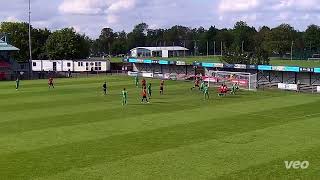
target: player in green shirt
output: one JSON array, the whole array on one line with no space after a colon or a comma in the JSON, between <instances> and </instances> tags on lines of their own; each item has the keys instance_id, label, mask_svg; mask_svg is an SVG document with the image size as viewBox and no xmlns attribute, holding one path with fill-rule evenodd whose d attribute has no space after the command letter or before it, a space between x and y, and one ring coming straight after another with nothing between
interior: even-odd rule
<instances>
[{"instance_id":1,"label":"player in green shirt","mask_svg":"<svg viewBox=\"0 0 320 180\"><path fill-rule=\"evenodd\" d=\"M231 94L234 95L236 94L237 87L236 84L234 84L232 85Z\"/></svg>"},{"instance_id":2,"label":"player in green shirt","mask_svg":"<svg viewBox=\"0 0 320 180\"><path fill-rule=\"evenodd\" d=\"M15 82L16 82L16 90L18 90L19 89L20 81L18 77Z\"/></svg>"},{"instance_id":3,"label":"player in green shirt","mask_svg":"<svg viewBox=\"0 0 320 180\"><path fill-rule=\"evenodd\" d=\"M203 92L204 92L205 84L205 82L203 80L200 86L200 90Z\"/></svg>"},{"instance_id":4,"label":"player in green shirt","mask_svg":"<svg viewBox=\"0 0 320 180\"><path fill-rule=\"evenodd\" d=\"M205 84L203 89L204 97L205 101L207 99L209 99L209 88L207 84Z\"/></svg>"},{"instance_id":5,"label":"player in green shirt","mask_svg":"<svg viewBox=\"0 0 320 180\"><path fill-rule=\"evenodd\" d=\"M149 99L151 98L152 94L152 88L151 83L149 83L147 88Z\"/></svg>"},{"instance_id":6,"label":"player in green shirt","mask_svg":"<svg viewBox=\"0 0 320 180\"><path fill-rule=\"evenodd\" d=\"M122 104L123 106L127 104L127 100L128 92L127 93L126 88L124 88L122 92Z\"/></svg>"},{"instance_id":7,"label":"player in green shirt","mask_svg":"<svg viewBox=\"0 0 320 180\"><path fill-rule=\"evenodd\" d=\"M135 77L135 84L137 88L139 84L139 78L137 74Z\"/></svg>"}]
</instances>

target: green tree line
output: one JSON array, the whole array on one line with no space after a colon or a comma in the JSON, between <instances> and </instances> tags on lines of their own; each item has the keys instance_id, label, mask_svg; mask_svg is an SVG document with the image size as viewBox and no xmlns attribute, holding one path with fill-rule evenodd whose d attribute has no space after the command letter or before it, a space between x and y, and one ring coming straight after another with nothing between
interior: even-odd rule
<instances>
[{"instance_id":1,"label":"green tree line","mask_svg":"<svg viewBox=\"0 0 320 180\"><path fill-rule=\"evenodd\" d=\"M246 22L240 21L235 24L233 28L228 28L219 29L213 26L206 29L202 27L197 28L193 28L177 25L167 29L150 29L147 24L143 23L136 25L131 32L120 31L116 32L110 28L102 28L100 35L97 39L91 39L85 35L77 33L74 29L70 28L54 31L53 32L47 29L40 29L32 28L32 51L33 59L71 59L86 58L90 56L108 56L127 55L130 49L140 46L183 46L189 49L189 55L222 54L227 57L234 56L242 56L245 58L256 57L256 55L286 57L293 47L295 57L303 59L313 54L319 53L320 49L320 27L316 25L311 25L303 32L297 30L289 24L282 24L276 27L272 28L265 26L258 28L248 26ZM11 44L21 49L16 55L16 59L20 61L25 61L29 59L28 44L28 23L6 22L0 23L0 33L5 33L9 35Z\"/></svg>"}]
</instances>

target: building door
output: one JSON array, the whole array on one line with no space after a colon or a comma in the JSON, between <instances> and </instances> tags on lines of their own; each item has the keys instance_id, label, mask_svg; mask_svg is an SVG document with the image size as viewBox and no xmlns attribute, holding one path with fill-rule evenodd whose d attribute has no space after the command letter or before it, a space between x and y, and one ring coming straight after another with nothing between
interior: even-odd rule
<instances>
[{"instance_id":1,"label":"building door","mask_svg":"<svg viewBox=\"0 0 320 180\"><path fill-rule=\"evenodd\" d=\"M55 62L53 62L53 71L57 71L57 63Z\"/></svg>"}]
</instances>

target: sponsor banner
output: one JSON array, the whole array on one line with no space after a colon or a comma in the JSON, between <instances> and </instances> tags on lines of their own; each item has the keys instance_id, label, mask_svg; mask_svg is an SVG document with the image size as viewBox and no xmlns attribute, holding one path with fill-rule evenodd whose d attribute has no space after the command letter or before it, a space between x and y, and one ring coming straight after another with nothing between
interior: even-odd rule
<instances>
[{"instance_id":1,"label":"sponsor banner","mask_svg":"<svg viewBox=\"0 0 320 180\"><path fill-rule=\"evenodd\" d=\"M256 65L247 65L247 69L258 69L258 66Z\"/></svg>"},{"instance_id":2,"label":"sponsor banner","mask_svg":"<svg viewBox=\"0 0 320 180\"><path fill-rule=\"evenodd\" d=\"M277 71L285 71L285 66L272 66L272 70Z\"/></svg>"},{"instance_id":3,"label":"sponsor banner","mask_svg":"<svg viewBox=\"0 0 320 180\"><path fill-rule=\"evenodd\" d=\"M320 73L320 68L314 68L314 72L316 73Z\"/></svg>"},{"instance_id":4,"label":"sponsor banner","mask_svg":"<svg viewBox=\"0 0 320 180\"><path fill-rule=\"evenodd\" d=\"M234 64L224 64L224 68L230 68L230 69L234 68Z\"/></svg>"},{"instance_id":5,"label":"sponsor banner","mask_svg":"<svg viewBox=\"0 0 320 180\"><path fill-rule=\"evenodd\" d=\"M284 90L290 90L297 91L298 89L298 85L296 84L292 84L278 83L278 88Z\"/></svg>"},{"instance_id":6,"label":"sponsor banner","mask_svg":"<svg viewBox=\"0 0 320 180\"><path fill-rule=\"evenodd\" d=\"M168 61L164 60L159 60L159 64L168 65L170 63Z\"/></svg>"},{"instance_id":7,"label":"sponsor banner","mask_svg":"<svg viewBox=\"0 0 320 180\"><path fill-rule=\"evenodd\" d=\"M144 63L144 60L142 59L136 59L136 63Z\"/></svg>"},{"instance_id":8,"label":"sponsor banner","mask_svg":"<svg viewBox=\"0 0 320 180\"><path fill-rule=\"evenodd\" d=\"M182 61L176 61L176 65L182 66L187 64L185 63L187 62Z\"/></svg>"},{"instance_id":9,"label":"sponsor banner","mask_svg":"<svg viewBox=\"0 0 320 180\"><path fill-rule=\"evenodd\" d=\"M215 67L218 67L223 68L224 66L224 64L222 63L213 63L214 68Z\"/></svg>"},{"instance_id":10,"label":"sponsor banner","mask_svg":"<svg viewBox=\"0 0 320 180\"><path fill-rule=\"evenodd\" d=\"M203 77L203 81L208 82L212 82L217 83L218 82L218 78L216 77Z\"/></svg>"},{"instance_id":11,"label":"sponsor banner","mask_svg":"<svg viewBox=\"0 0 320 180\"><path fill-rule=\"evenodd\" d=\"M172 80L177 80L177 74L175 73L168 73L164 74L163 78L165 79Z\"/></svg>"},{"instance_id":12,"label":"sponsor banner","mask_svg":"<svg viewBox=\"0 0 320 180\"><path fill-rule=\"evenodd\" d=\"M317 86L317 92L320 93L320 86Z\"/></svg>"},{"instance_id":13,"label":"sponsor banner","mask_svg":"<svg viewBox=\"0 0 320 180\"><path fill-rule=\"evenodd\" d=\"M214 67L214 63L202 63L202 66L205 67Z\"/></svg>"},{"instance_id":14,"label":"sponsor banner","mask_svg":"<svg viewBox=\"0 0 320 180\"><path fill-rule=\"evenodd\" d=\"M247 65L241 64L235 64L234 67L236 69L246 69L247 67Z\"/></svg>"},{"instance_id":15,"label":"sponsor banner","mask_svg":"<svg viewBox=\"0 0 320 180\"><path fill-rule=\"evenodd\" d=\"M272 66L266 65L258 65L258 70L262 70L271 71L272 70Z\"/></svg>"},{"instance_id":16,"label":"sponsor banner","mask_svg":"<svg viewBox=\"0 0 320 180\"><path fill-rule=\"evenodd\" d=\"M248 85L248 80L241 80L233 79L235 80L230 81L235 84L236 83L242 86L244 86Z\"/></svg>"},{"instance_id":17,"label":"sponsor banner","mask_svg":"<svg viewBox=\"0 0 320 180\"><path fill-rule=\"evenodd\" d=\"M302 72L314 72L314 68L300 68L299 71Z\"/></svg>"},{"instance_id":18,"label":"sponsor banner","mask_svg":"<svg viewBox=\"0 0 320 180\"><path fill-rule=\"evenodd\" d=\"M132 63L136 63L138 61L135 59L129 59L128 62Z\"/></svg>"},{"instance_id":19,"label":"sponsor banner","mask_svg":"<svg viewBox=\"0 0 320 180\"><path fill-rule=\"evenodd\" d=\"M153 78L154 77L153 73L150 73L144 72L143 71L142 76L148 78Z\"/></svg>"},{"instance_id":20,"label":"sponsor banner","mask_svg":"<svg viewBox=\"0 0 320 180\"><path fill-rule=\"evenodd\" d=\"M177 80L177 74L175 73L173 73L169 75L169 79L173 80Z\"/></svg>"},{"instance_id":21,"label":"sponsor banner","mask_svg":"<svg viewBox=\"0 0 320 180\"><path fill-rule=\"evenodd\" d=\"M176 61L169 61L169 64L172 65L176 65Z\"/></svg>"},{"instance_id":22,"label":"sponsor banner","mask_svg":"<svg viewBox=\"0 0 320 180\"><path fill-rule=\"evenodd\" d=\"M149 64L153 63L152 62L152 60L144 60L144 63Z\"/></svg>"},{"instance_id":23,"label":"sponsor banner","mask_svg":"<svg viewBox=\"0 0 320 180\"><path fill-rule=\"evenodd\" d=\"M193 62L193 65L196 66L201 66L201 63L197 62Z\"/></svg>"},{"instance_id":24,"label":"sponsor banner","mask_svg":"<svg viewBox=\"0 0 320 180\"><path fill-rule=\"evenodd\" d=\"M291 72L299 72L300 70L300 68L298 67L290 66L286 66L284 70L284 71Z\"/></svg>"},{"instance_id":25,"label":"sponsor banner","mask_svg":"<svg viewBox=\"0 0 320 180\"><path fill-rule=\"evenodd\" d=\"M155 64L159 64L159 61L157 60L152 60L152 63Z\"/></svg>"},{"instance_id":26,"label":"sponsor banner","mask_svg":"<svg viewBox=\"0 0 320 180\"><path fill-rule=\"evenodd\" d=\"M134 77L138 75L139 73L138 72L128 71L128 76L133 76Z\"/></svg>"},{"instance_id":27,"label":"sponsor banner","mask_svg":"<svg viewBox=\"0 0 320 180\"><path fill-rule=\"evenodd\" d=\"M165 77L164 76L163 74L158 74L156 73L152 76L155 78L161 79Z\"/></svg>"}]
</instances>

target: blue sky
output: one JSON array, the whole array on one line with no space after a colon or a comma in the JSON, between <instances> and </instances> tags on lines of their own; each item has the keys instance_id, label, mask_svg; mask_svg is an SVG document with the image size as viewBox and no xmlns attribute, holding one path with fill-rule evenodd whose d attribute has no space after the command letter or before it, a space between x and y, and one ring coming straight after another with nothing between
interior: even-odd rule
<instances>
[{"instance_id":1,"label":"blue sky","mask_svg":"<svg viewBox=\"0 0 320 180\"><path fill-rule=\"evenodd\" d=\"M320 11L319 0L31 0L32 4L32 24L36 27L46 27L52 30L59 29L65 27L74 27L78 32L87 34L91 37L97 37L103 27L110 27L116 30L123 30L130 31L136 23L145 22L152 28L166 28L177 24L192 27L207 27L214 25L220 28L225 27L232 27L235 22L241 20L245 21L251 26L259 27L263 25L267 25L273 27L283 23L289 23L299 30L304 30L308 25L320 22ZM5 6L0 6L0 21L27 21L27 16L28 0L8 0Z\"/></svg>"}]
</instances>

